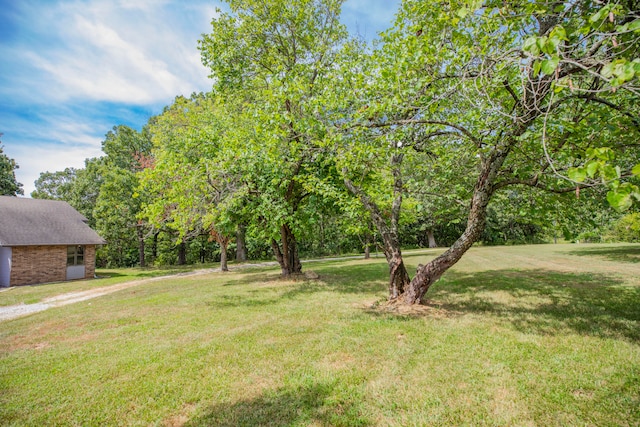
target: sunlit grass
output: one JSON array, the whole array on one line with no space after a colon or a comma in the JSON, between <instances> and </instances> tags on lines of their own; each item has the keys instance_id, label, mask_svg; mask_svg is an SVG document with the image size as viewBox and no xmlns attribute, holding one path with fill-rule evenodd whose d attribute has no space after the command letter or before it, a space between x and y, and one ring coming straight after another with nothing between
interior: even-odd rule
<instances>
[{"instance_id":1,"label":"sunlit grass","mask_svg":"<svg viewBox=\"0 0 640 427\"><path fill-rule=\"evenodd\" d=\"M573 425L638 425L640 418L640 264L608 257L605 249L588 254L574 253L583 246L555 246L476 248L430 291L428 307L402 314L382 310L374 304L385 299L387 267L382 260L329 261L304 265L320 275L320 280L280 281L277 268L172 278L123 290L117 293L1 323L0 334L0 425L173 425L272 426ZM407 262L412 268L432 255L407 255ZM623 250L640 252L640 244ZM0 294L0 302L13 291Z\"/></svg>"},{"instance_id":2,"label":"sunlit grass","mask_svg":"<svg viewBox=\"0 0 640 427\"><path fill-rule=\"evenodd\" d=\"M46 298L69 292L78 292L116 284L138 279L142 279L184 273L199 269L218 268L218 264L200 264L195 266L177 266L134 268L106 269L97 269L96 278L88 280L80 280L65 282L46 283L34 285L18 286L7 288L0 288L0 306L5 306L19 304L31 304L42 301Z\"/></svg>"}]
</instances>

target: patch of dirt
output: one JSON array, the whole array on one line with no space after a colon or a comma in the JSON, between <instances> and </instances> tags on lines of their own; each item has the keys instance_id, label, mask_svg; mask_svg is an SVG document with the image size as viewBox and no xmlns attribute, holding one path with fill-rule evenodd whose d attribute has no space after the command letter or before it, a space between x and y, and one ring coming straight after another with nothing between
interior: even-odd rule
<instances>
[{"instance_id":1,"label":"patch of dirt","mask_svg":"<svg viewBox=\"0 0 640 427\"><path fill-rule=\"evenodd\" d=\"M582 399L589 400L593 399L594 395L594 392L581 389L577 389L572 391L573 396L578 399Z\"/></svg>"},{"instance_id":2,"label":"patch of dirt","mask_svg":"<svg viewBox=\"0 0 640 427\"><path fill-rule=\"evenodd\" d=\"M320 364L326 368L332 370L337 370L350 369L353 364L356 360L351 354L343 352L329 354L324 357Z\"/></svg>"},{"instance_id":3,"label":"patch of dirt","mask_svg":"<svg viewBox=\"0 0 640 427\"><path fill-rule=\"evenodd\" d=\"M20 339L25 337L17 336L19 337L14 337L15 339L9 341L8 345L3 349L7 354L12 352L26 350L31 350L42 351L52 346L49 342L36 342L36 343L25 340Z\"/></svg>"},{"instance_id":4,"label":"patch of dirt","mask_svg":"<svg viewBox=\"0 0 640 427\"><path fill-rule=\"evenodd\" d=\"M190 417L195 410L196 405L192 403L185 403L178 414L172 416L164 421L163 424L164 427L182 427L188 422Z\"/></svg>"},{"instance_id":5,"label":"patch of dirt","mask_svg":"<svg viewBox=\"0 0 640 427\"><path fill-rule=\"evenodd\" d=\"M379 300L372 303L357 304L358 307L370 312L380 314L389 314L403 316L415 317L446 318L453 317L459 315L460 313L450 310L445 309L437 303L427 301L421 304L416 304L412 305L406 304L400 301L381 301Z\"/></svg>"},{"instance_id":6,"label":"patch of dirt","mask_svg":"<svg viewBox=\"0 0 640 427\"><path fill-rule=\"evenodd\" d=\"M304 273L304 277L309 280L317 280L321 277L316 272L312 271L305 271Z\"/></svg>"}]
</instances>

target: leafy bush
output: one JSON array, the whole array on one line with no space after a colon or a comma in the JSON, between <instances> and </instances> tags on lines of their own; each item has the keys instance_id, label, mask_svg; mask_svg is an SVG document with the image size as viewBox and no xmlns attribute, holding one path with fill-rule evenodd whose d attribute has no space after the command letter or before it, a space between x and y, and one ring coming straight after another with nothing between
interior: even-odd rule
<instances>
[{"instance_id":1,"label":"leafy bush","mask_svg":"<svg viewBox=\"0 0 640 427\"><path fill-rule=\"evenodd\" d=\"M626 215L616 222L614 226L612 227L611 232L608 237L612 240L633 243L640 243L640 213L636 212L631 214Z\"/></svg>"}]
</instances>

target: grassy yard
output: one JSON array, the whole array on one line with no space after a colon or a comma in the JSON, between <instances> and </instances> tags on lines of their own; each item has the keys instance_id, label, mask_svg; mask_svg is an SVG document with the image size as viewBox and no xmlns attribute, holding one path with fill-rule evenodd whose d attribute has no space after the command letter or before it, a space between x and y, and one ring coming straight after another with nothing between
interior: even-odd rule
<instances>
[{"instance_id":1,"label":"grassy yard","mask_svg":"<svg viewBox=\"0 0 640 427\"><path fill-rule=\"evenodd\" d=\"M168 267L159 267L119 269L102 269L97 271L98 280L86 280L24 286L20 286L9 288L0 288L0 307L18 304L32 304L63 293L85 291L105 286L113 285L133 280L157 277L168 275L176 275L194 270L194 266L172 266ZM206 265L200 264L198 268L205 269L218 267L218 265Z\"/></svg>"},{"instance_id":2,"label":"grassy yard","mask_svg":"<svg viewBox=\"0 0 640 427\"><path fill-rule=\"evenodd\" d=\"M402 314L383 311L378 305L385 299L387 269L382 259L327 261L304 265L320 275L319 280L281 281L276 268L171 278L134 287L113 294L0 323L0 425L321 426L517 425L522 426L640 426L640 245L545 245L475 248L429 292L429 306ZM33 288L48 295L88 285L77 283ZM8 305L5 299L39 300L26 289L19 299L15 290L0 293L0 305ZM406 255L411 269L438 251Z\"/></svg>"}]
</instances>

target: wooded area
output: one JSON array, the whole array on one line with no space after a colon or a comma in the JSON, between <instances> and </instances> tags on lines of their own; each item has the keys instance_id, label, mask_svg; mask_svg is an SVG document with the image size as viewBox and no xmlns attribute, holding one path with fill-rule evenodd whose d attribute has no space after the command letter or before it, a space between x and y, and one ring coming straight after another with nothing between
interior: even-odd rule
<instances>
[{"instance_id":1,"label":"wooded area","mask_svg":"<svg viewBox=\"0 0 640 427\"><path fill-rule=\"evenodd\" d=\"M477 242L489 244L533 243L561 239L572 241L640 240L639 190L640 152L639 79L640 8L637 1L599 2L403 1L394 23L371 47L339 23L341 0L227 0L230 12L221 12L198 44L203 63L211 70L212 91L177 98L140 131L122 125L114 126L103 142L104 157L87 159L84 168L42 173L32 197L66 200L89 219L91 224L109 243L98 256L100 264L114 266L184 263L220 260L224 271L229 253L239 261L275 256L285 276L302 272L301 257L378 250L385 254L389 267L389 299L411 304L420 303L430 287ZM444 253L410 274L403 264L402 248L448 246ZM18 188L15 184L3 193L15 195Z\"/></svg>"}]
</instances>

